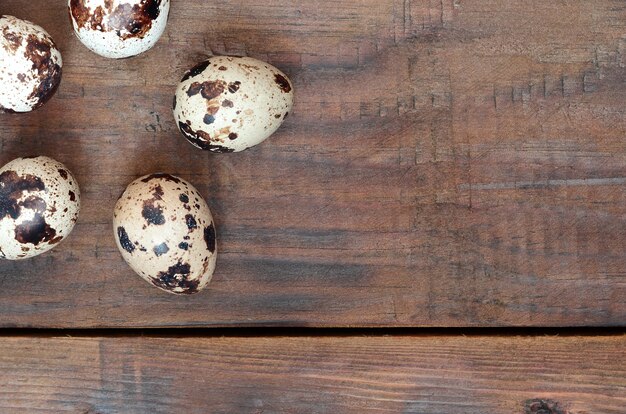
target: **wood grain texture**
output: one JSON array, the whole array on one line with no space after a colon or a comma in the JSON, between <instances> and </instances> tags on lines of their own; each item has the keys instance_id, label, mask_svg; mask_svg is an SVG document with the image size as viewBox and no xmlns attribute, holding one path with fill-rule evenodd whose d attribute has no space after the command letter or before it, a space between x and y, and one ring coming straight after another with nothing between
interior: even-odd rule
<instances>
[{"instance_id":1,"label":"wood grain texture","mask_svg":"<svg viewBox=\"0 0 626 414\"><path fill-rule=\"evenodd\" d=\"M43 109L29 115L0 117L0 163L28 154L45 154L66 163L77 176L84 194L82 215L71 237L50 254L22 263L0 262L0 325L5 327L272 326L528 326L621 325L626 319L626 123L625 119L626 7L622 1L395 0L227 1L180 0L173 3L168 30L154 50L133 59L114 61L97 57L81 45L71 32L63 1L2 0L0 12L28 18L44 26L61 46L65 63L60 93ZM116 198L135 177L158 170L177 174L193 183L208 200L217 222L220 254L215 278L207 291L186 299L159 292L132 273L115 248L110 219ZM243 54L267 60L291 75L296 87L296 109L279 132L262 145L240 154L210 155L189 146L175 129L170 108L175 86L186 69L211 53Z\"/></svg>"},{"instance_id":2,"label":"wood grain texture","mask_svg":"<svg viewBox=\"0 0 626 414\"><path fill-rule=\"evenodd\" d=\"M626 411L626 337L418 337L294 338L48 338L0 338L0 408L2 412L111 414L116 413L370 413L378 412L411 413L482 414L487 412L529 414L621 414Z\"/></svg>"}]
</instances>

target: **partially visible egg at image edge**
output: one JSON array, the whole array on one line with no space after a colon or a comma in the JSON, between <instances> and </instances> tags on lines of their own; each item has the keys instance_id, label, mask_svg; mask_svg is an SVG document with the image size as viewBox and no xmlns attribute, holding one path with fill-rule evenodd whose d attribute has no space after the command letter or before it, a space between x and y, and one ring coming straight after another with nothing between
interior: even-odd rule
<instances>
[{"instance_id":1,"label":"partially visible egg at image edge","mask_svg":"<svg viewBox=\"0 0 626 414\"><path fill-rule=\"evenodd\" d=\"M150 50L158 41L165 31L169 16L170 0L68 0L68 10L74 32L83 45L100 56L117 59L132 57Z\"/></svg>"},{"instance_id":2,"label":"partially visible egg at image edge","mask_svg":"<svg viewBox=\"0 0 626 414\"><path fill-rule=\"evenodd\" d=\"M29 21L6 15L0 15L0 113L23 113L32 111L41 107L55 94L61 82L63 61L60 52L51 36L41 27Z\"/></svg>"},{"instance_id":3,"label":"partially visible egg at image edge","mask_svg":"<svg viewBox=\"0 0 626 414\"><path fill-rule=\"evenodd\" d=\"M41 156L28 158L17 158L0 168L0 259L17 260L30 258L46 252L55 247L69 235L77 222L80 209L80 190L76 179L65 165L48 157Z\"/></svg>"}]
</instances>

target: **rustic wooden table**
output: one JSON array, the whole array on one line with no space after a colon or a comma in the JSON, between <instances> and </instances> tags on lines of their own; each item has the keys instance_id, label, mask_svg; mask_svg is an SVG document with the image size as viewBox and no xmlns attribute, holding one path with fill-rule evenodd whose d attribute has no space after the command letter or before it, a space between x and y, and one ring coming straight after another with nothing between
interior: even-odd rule
<instances>
[{"instance_id":1,"label":"rustic wooden table","mask_svg":"<svg viewBox=\"0 0 626 414\"><path fill-rule=\"evenodd\" d=\"M48 30L63 51L64 71L60 91L44 108L27 115L0 117L0 164L23 155L49 155L66 164L77 175L83 195L83 211L73 234L52 252L24 262L0 262L0 371L0 412L141 413L340 413L389 412L418 413L626 413L626 341L619 331L626 322L626 4L619 0L573 1L440 0L174 1L168 29L156 48L134 59L108 60L89 52L72 34L64 0L1 0L0 13L33 20ZM220 250L215 278L206 292L179 298L157 290L132 273L115 247L110 216L117 198L132 179L157 170L177 174L193 183L205 196L216 217ZM291 75L296 91L296 107L281 129L264 144L239 154L210 155L192 147L179 135L170 112L175 86L187 69L210 54L248 55L266 60ZM552 327L556 336L511 336L511 327ZM233 327L223 338L221 331L162 330L144 337L138 328L192 328ZM419 331L426 328L494 327L492 331L461 337L462 330ZM596 327L595 333L567 334L567 327ZM289 336L289 328L319 328ZM264 335L269 327L285 327L279 334Z\"/></svg>"}]
</instances>

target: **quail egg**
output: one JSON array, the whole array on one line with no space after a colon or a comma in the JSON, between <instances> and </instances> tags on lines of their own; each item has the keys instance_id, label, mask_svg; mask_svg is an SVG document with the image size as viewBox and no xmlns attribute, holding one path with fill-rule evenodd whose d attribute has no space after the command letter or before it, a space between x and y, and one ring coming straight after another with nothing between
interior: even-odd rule
<instances>
[{"instance_id":1,"label":"quail egg","mask_svg":"<svg viewBox=\"0 0 626 414\"><path fill-rule=\"evenodd\" d=\"M139 178L128 186L119 199L115 207L113 219L113 227L116 243L124 259L136 273L156 287L174 294L191 294L202 290L211 280L215 267L217 250L215 226L209 207L198 191L189 182L170 174L158 173Z\"/></svg>"},{"instance_id":2,"label":"quail egg","mask_svg":"<svg viewBox=\"0 0 626 414\"><path fill-rule=\"evenodd\" d=\"M70 234L78 218L80 207L80 193L77 181L64 165L50 158L41 156L32 158L18 158L8 163L0 169L0 259L18 260L32 257L50 250Z\"/></svg>"},{"instance_id":3,"label":"quail egg","mask_svg":"<svg viewBox=\"0 0 626 414\"><path fill-rule=\"evenodd\" d=\"M68 0L70 18L76 35L85 46L97 54L109 58L124 58L134 56L151 49L157 42L165 30L168 18L170 6L170 0Z\"/></svg>"},{"instance_id":4,"label":"quail egg","mask_svg":"<svg viewBox=\"0 0 626 414\"><path fill-rule=\"evenodd\" d=\"M52 97L60 84L62 71L62 61L61 54L49 34L42 28L28 21L5 15L0 17L0 113L29 112L40 107Z\"/></svg>"},{"instance_id":5,"label":"quail egg","mask_svg":"<svg viewBox=\"0 0 626 414\"><path fill-rule=\"evenodd\" d=\"M180 130L187 140L198 148L218 153L242 151L260 143L273 134L280 126L291 110L293 103L293 85L285 74L270 64L248 57L215 56L199 64L186 73L177 89L173 106L175 120Z\"/></svg>"}]
</instances>

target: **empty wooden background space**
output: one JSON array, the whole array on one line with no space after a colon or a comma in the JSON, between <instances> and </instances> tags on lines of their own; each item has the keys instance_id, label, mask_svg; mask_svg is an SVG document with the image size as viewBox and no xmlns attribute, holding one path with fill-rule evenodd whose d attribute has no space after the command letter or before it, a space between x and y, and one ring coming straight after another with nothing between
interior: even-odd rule
<instances>
[{"instance_id":1,"label":"empty wooden background space","mask_svg":"<svg viewBox=\"0 0 626 414\"><path fill-rule=\"evenodd\" d=\"M623 414L626 408L626 356L623 337L542 336L533 338L507 337L393 336L389 337L209 338L102 337L80 338L47 338L17 337L0 339L0 412L108 414L161 413L265 413L421 413L472 414L497 413L533 414Z\"/></svg>"}]
</instances>

